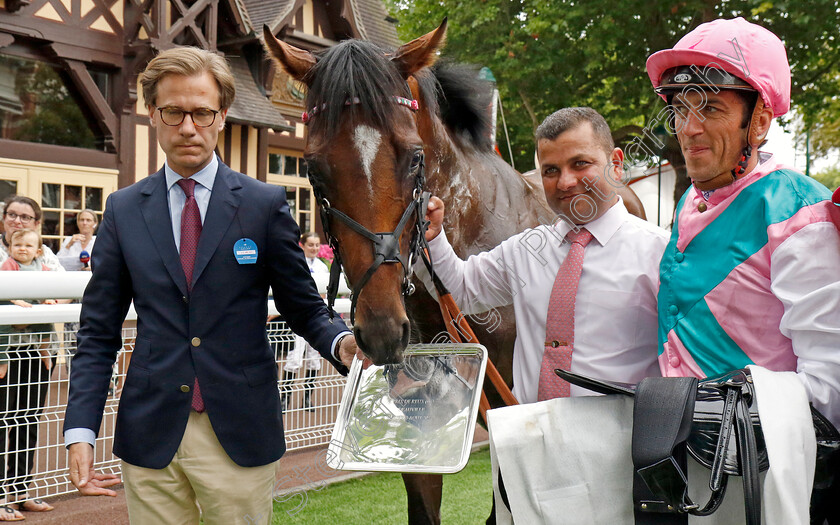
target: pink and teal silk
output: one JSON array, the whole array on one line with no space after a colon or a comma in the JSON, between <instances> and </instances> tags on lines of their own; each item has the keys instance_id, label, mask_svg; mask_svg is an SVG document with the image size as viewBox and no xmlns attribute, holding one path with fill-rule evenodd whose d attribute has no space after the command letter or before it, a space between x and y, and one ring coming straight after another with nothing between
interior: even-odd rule
<instances>
[{"instance_id":1,"label":"pink and teal silk","mask_svg":"<svg viewBox=\"0 0 840 525\"><path fill-rule=\"evenodd\" d=\"M771 291L771 255L789 237L810 224L830 221L831 194L824 186L807 177L769 161L732 185L714 191L706 202L693 187L688 190L678 205L674 228L660 265L660 287L658 295L659 333L659 363L663 376L686 376L705 377L754 364L776 371L796 370L797 359L791 341L779 331L785 305Z\"/></svg>"}]
</instances>

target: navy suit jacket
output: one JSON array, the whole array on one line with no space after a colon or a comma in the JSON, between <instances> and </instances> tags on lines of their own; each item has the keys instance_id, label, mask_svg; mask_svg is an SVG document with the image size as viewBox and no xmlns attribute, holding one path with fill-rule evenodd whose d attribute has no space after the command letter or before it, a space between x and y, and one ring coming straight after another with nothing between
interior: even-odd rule
<instances>
[{"instance_id":1,"label":"navy suit jacket","mask_svg":"<svg viewBox=\"0 0 840 525\"><path fill-rule=\"evenodd\" d=\"M99 433L114 360L122 345L121 327L132 299L138 316L136 344L119 405L113 448L114 453L132 465L161 469L170 463L182 439L191 408L192 390L196 376L213 430L229 456L240 466L259 466L278 460L285 450L275 357L266 335L267 295L271 285L276 305L291 329L304 337L343 374L347 370L329 354L334 337L346 329L341 319L329 320L327 309L315 286L298 243L299 231L289 212L284 188L265 184L234 171L220 162L198 244L191 293L188 289L173 236L163 170L109 196L93 254L93 274L83 298L77 353L73 362L64 429L87 428ZM256 264L237 264L233 245L243 237L255 242L259 252Z\"/></svg>"}]
</instances>

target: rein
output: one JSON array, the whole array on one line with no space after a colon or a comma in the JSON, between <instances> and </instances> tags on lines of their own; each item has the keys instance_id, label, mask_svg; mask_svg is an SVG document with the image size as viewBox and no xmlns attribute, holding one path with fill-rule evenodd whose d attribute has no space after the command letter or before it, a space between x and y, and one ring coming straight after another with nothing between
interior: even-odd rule
<instances>
[{"instance_id":1,"label":"rein","mask_svg":"<svg viewBox=\"0 0 840 525\"><path fill-rule=\"evenodd\" d=\"M327 241L333 251L334 257L327 289L328 308L331 321L335 316L334 305L337 296L342 265L339 242L330 230L330 218L334 218L373 243L374 261L351 292L351 324L355 324L355 311L358 298L362 290L377 269L384 263L400 263L403 268L403 296L413 295L415 288L411 278L416 260L420 257L429 272L439 297L439 302L445 326L452 341L479 344L478 339L447 289L435 274L425 238L425 232L429 224L424 218L431 192L425 190L425 157L421 157L416 177L411 201L404 211L395 229L391 232L374 233L341 211L332 207L328 199L324 198L313 184L313 192L320 205L321 221ZM507 406L518 405L517 401L493 363L488 358L486 372L488 377ZM409 220L414 215L415 221L407 257L401 254L399 240ZM418 100L394 96L391 100L416 112L419 108ZM305 124L327 107L325 103L301 114ZM483 419L487 422L486 413L491 407L483 387L479 408ZM346 101L345 106L359 104L358 97Z\"/></svg>"}]
</instances>

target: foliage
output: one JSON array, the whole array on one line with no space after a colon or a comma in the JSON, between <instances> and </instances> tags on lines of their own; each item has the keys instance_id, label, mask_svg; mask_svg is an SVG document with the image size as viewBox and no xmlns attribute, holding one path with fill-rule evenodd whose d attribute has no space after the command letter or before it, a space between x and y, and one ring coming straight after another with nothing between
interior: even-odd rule
<instances>
[{"instance_id":1,"label":"foliage","mask_svg":"<svg viewBox=\"0 0 840 525\"><path fill-rule=\"evenodd\" d=\"M400 475L396 473L383 473L307 491L303 500L300 496L286 499L280 498L275 502L272 523L283 524L385 523L399 525L407 522L406 510L407 502L406 495ZM441 512L442 523L483 523L490 514L492 499L492 486L489 449L485 449L471 455L469 462L463 471L456 474L444 476L444 491Z\"/></svg>"},{"instance_id":2,"label":"foliage","mask_svg":"<svg viewBox=\"0 0 840 525\"><path fill-rule=\"evenodd\" d=\"M797 129L799 133L799 141L803 145L810 130L810 153L812 158L825 157L840 151L840 111L840 75L837 75L835 88L832 92L834 97L825 97L823 106L817 109L813 116L806 119L802 119Z\"/></svg>"},{"instance_id":3,"label":"foliage","mask_svg":"<svg viewBox=\"0 0 840 525\"><path fill-rule=\"evenodd\" d=\"M655 118L665 103L653 94L644 63L652 52L671 47L683 35L701 23L721 17L742 16L777 33L786 44L793 71L793 98L799 115L811 123L837 92L837 73L840 68L840 48L835 40L839 6L837 0L789 1L730 0L690 0L654 2L643 0L604 1L554 0L479 0L472 3L452 0L387 0L404 41L433 30L445 16L449 18L448 43L442 55L491 68L495 76L506 114L517 168L524 172L533 166L533 131L542 119L560 107L588 105L605 115L619 144L625 144ZM672 137L665 156L680 169L679 152ZM821 115L821 122L840 122L840 106L827 115ZM502 152L506 149L502 131L498 138Z\"/></svg>"},{"instance_id":4,"label":"foliage","mask_svg":"<svg viewBox=\"0 0 840 525\"><path fill-rule=\"evenodd\" d=\"M96 149L96 139L78 105L71 97L61 78L51 66L40 62L31 62L28 67L21 68L21 73L16 90L21 99L26 101L23 107L27 108L25 118L21 120L13 136L14 140Z\"/></svg>"},{"instance_id":5,"label":"foliage","mask_svg":"<svg viewBox=\"0 0 840 525\"><path fill-rule=\"evenodd\" d=\"M839 187L840 187L840 165L838 165L824 170L812 176L814 179L823 184L829 189L833 191Z\"/></svg>"}]
</instances>

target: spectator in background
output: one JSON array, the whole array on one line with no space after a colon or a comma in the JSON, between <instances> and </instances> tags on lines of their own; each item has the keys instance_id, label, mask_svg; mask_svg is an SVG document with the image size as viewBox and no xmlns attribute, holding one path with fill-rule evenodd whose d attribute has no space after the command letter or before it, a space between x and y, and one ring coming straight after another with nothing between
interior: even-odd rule
<instances>
[{"instance_id":1,"label":"spectator in background","mask_svg":"<svg viewBox=\"0 0 840 525\"><path fill-rule=\"evenodd\" d=\"M65 269L71 271L90 270L89 264L83 263L80 257L83 252L87 252L88 260L91 255L96 238L94 232L98 224L97 214L92 210L86 209L77 214L76 221L79 232L65 239L57 255Z\"/></svg>"},{"instance_id":2,"label":"spectator in background","mask_svg":"<svg viewBox=\"0 0 840 525\"><path fill-rule=\"evenodd\" d=\"M3 214L4 233L0 238L0 265L9 258L9 238L15 231L23 229L31 229L40 232L42 214L39 204L29 197L12 195L6 199ZM51 271L65 271L57 257L48 246L42 245L41 252L36 258L37 262L46 266Z\"/></svg>"},{"instance_id":3,"label":"spectator in background","mask_svg":"<svg viewBox=\"0 0 840 525\"><path fill-rule=\"evenodd\" d=\"M320 356L317 351L309 345L303 337L296 335L294 349L288 354L284 370L284 375L281 384L281 401L284 411L288 405L291 394L290 384L303 365L306 369L304 384L304 397L302 405L305 410L312 412L314 409L311 403L311 394L316 376L321 367ZM307 265L312 276L317 273L328 274L330 269L318 257L321 246L319 235L313 232L307 232L300 237L300 244L304 252Z\"/></svg>"},{"instance_id":4,"label":"spectator in background","mask_svg":"<svg viewBox=\"0 0 840 525\"><path fill-rule=\"evenodd\" d=\"M52 324L33 324L29 325L0 325L0 420L2 424L0 432L0 443L5 445L8 439L5 479L8 483L4 498L0 504L0 521L16 521L23 518L19 511L43 512L53 510L52 506L40 499L30 499L26 491L34 461L35 449L37 445L39 418L45 403L53 360L49 350L49 334L52 330ZM35 230L18 228L9 237L9 248L10 256L0 267L4 271L51 271L46 265L36 260L42 253L41 235ZM34 300L12 300L11 304L31 308ZM9 506L10 502L17 502L16 509ZM55 300L46 300L46 304L55 304Z\"/></svg>"},{"instance_id":5,"label":"spectator in background","mask_svg":"<svg viewBox=\"0 0 840 525\"><path fill-rule=\"evenodd\" d=\"M64 239L57 255L62 266L69 271L91 271L89 263L96 237L94 233L98 225L98 219L96 213L90 209L85 209L76 216L76 222L79 232ZM64 324L65 351L72 357L76 351L76 333L79 327L79 322L69 322ZM72 364L72 359L66 359L66 366L68 373ZM125 361L124 353L120 364L122 365ZM120 371L121 376L125 369L121 366ZM87 254L83 261L82 254Z\"/></svg>"}]
</instances>

